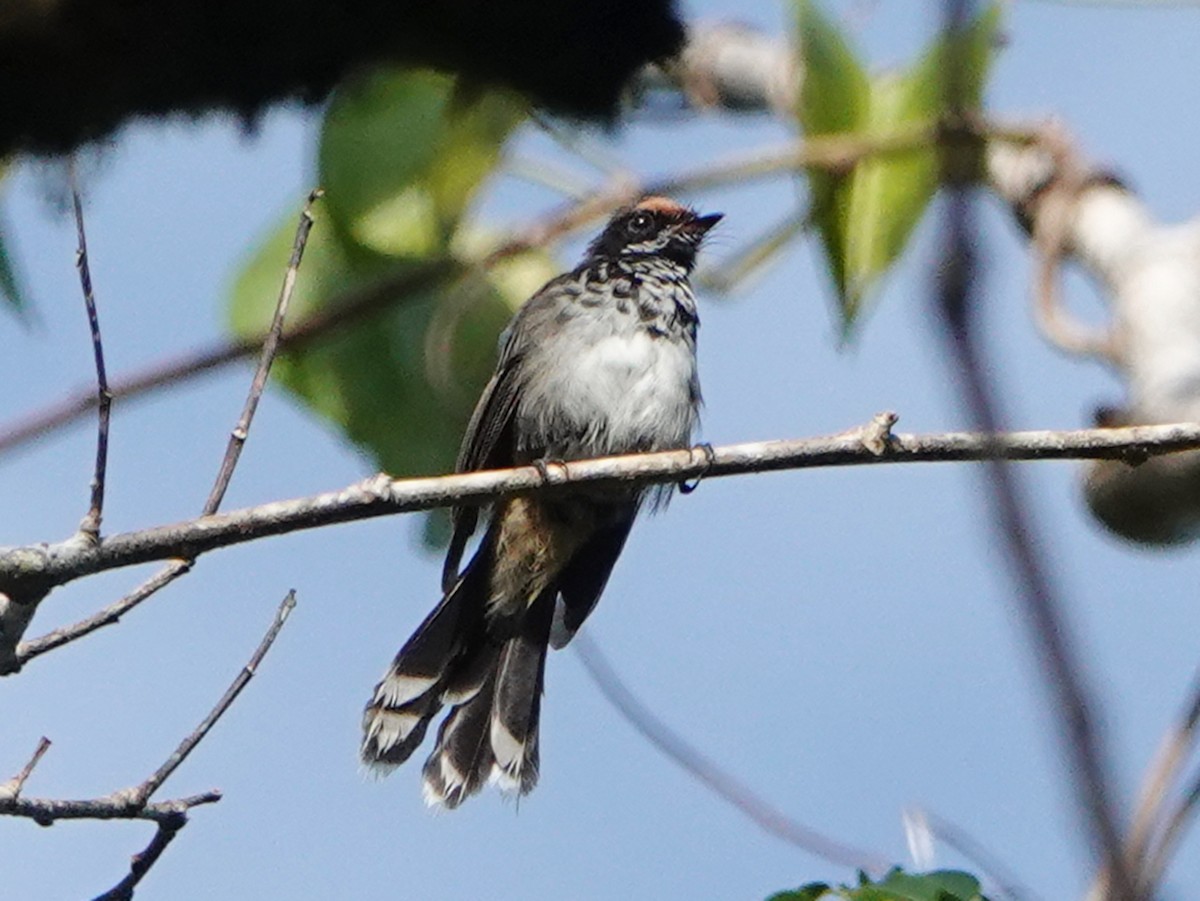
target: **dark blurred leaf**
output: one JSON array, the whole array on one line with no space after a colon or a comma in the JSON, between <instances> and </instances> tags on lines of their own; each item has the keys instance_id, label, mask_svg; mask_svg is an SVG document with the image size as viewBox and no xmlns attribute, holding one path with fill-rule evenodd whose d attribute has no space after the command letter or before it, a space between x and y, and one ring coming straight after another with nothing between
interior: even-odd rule
<instances>
[{"instance_id":1,"label":"dark blurred leaf","mask_svg":"<svg viewBox=\"0 0 1200 901\"><path fill-rule=\"evenodd\" d=\"M831 888L825 883L811 883L797 889L775 893L765 901L815 901L823 897L827 897Z\"/></svg>"},{"instance_id":2,"label":"dark blurred leaf","mask_svg":"<svg viewBox=\"0 0 1200 901\"><path fill-rule=\"evenodd\" d=\"M933 125L940 119L947 94L948 60L961 66L963 98L967 107L978 108L1000 18L999 5L992 4L960 34L949 41L938 39L907 72L886 74L866 80L844 38L806 0L800 4L800 38L806 72L797 115L807 135L842 133L865 138L896 133L923 125ZM812 170L809 175L813 220L821 235L846 331L853 325L872 287L902 252L937 188L941 162L937 148L931 148L868 158L843 175ZM956 158L956 171L978 169ZM839 113L827 109L834 101L843 105Z\"/></svg>"},{"instance_id":3,"label":"dark blurred leaf","mask_svg":"<svg viewBox=\"0 0 1200 901\"><path fill-rule=\"evenodd\" d=\"M10 248L11 242L4 220L0 217L0 301L21 318L27 320L29 312L27 296L17 272ZM3 182L8 170L8 164L0 160L0 182Z\"/></svg>"}]
</instances>

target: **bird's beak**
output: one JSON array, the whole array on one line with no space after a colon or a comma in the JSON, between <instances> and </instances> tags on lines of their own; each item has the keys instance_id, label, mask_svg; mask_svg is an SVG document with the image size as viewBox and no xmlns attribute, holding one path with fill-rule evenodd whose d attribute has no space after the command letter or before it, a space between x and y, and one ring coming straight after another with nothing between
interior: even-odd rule
<instances>
[{"instance_id":1,"label":"bird's beak","mask_svg":"<svg viewBox=\"0 0 1200 901\"><path fill-rule=\"evenodd\" d=\"M689 229L696 232L701 235L706 233L724 217L724 213L714 213L694 218L689 225Z\"/></svg>"}]
</instances>

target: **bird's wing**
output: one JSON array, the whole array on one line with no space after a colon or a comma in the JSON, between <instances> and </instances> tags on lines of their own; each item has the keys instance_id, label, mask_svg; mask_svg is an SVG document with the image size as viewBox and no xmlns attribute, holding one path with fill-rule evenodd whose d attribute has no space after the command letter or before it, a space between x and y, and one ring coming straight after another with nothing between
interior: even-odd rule
<instances>
[{"instance_id":1,"label":"bird's wing","mask_svg":"<svg viewBox=\"0 0 1200 901\"><path fill-rule=\"evenodd\" d=\"M513 329L506 338L495 372L483 390L468 424L455 466L456 472L469 472L513 465L512 423L519 395L517 374L521 357ZM443 569L443 590L449 592L457 580L461 559L467 543L476 528L479 511L478 506L460 506L453 509L451 515L453 530Z\"/></svg>"}]
</instances>

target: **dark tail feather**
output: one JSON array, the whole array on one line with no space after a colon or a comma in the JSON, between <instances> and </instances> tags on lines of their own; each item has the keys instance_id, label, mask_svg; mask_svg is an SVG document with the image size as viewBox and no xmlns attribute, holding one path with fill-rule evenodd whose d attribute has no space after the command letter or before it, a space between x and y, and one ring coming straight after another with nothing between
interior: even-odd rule
<instances>
[{"instance_id":1,"label":"dark tail feather","mask_svg":"<svg viewBox=\"0 0 1200 901\"><path fill-rule=\"evenodd\" d=\"M470 688L462 683L475 667L469 665L486 641L484 621L487 587L486 569L490 554L481 550L461 579L426 618L397 654L381 681L377 684L364 712L361 757L366 765L386 771L404 762L421 743L431 720L440 711L448 685L452 684L459 696Z\"/></svg>"},{"instance_id":2,"label":"dark tail feather","mask_svg":"<svg viewBox=\"0 0 1200 901\"><path fill-rule=\"evenodd\" d=\"M499 662L490 729L490 738L495 762L493 778L501 788L524 794L533 789L538 780L539 762L538 734L541 696L543 692L545 666L557 591L551 590L541 595L527 613L520 633L507 643Z\"/></svg>"},{"instance_id":3,"label":"dark tail feather","mask_svg":"<svg viewBox=\"0 0 1200 901\"><path fill-rule=\"evenodd\" d=\"M423 767L423 793L428 806L443 805L450 809L456 808L463 800L479 791L488 779L493 761L488 735L495 674L495 655L492 654L486 679L473 696L454 707L439 727L437 744Z\"/></svg>"},{"instance_id":4,"label":"dark tail feather","mask_svg":"<svg viewBox=\"0 0 1200 901\"><path fill-rule=\"evenodd\" d=\"M424 768L424 792L427 803L453 808L481 789L489 779L504 789L524 794L535 786L538 776L538 723L546 657L556 592L550 590L539 597L522 618L517 633L501 642L487 661L488 672L477 691L457 702L439 731L438 741Z\"/></svg>"}]
</instances>

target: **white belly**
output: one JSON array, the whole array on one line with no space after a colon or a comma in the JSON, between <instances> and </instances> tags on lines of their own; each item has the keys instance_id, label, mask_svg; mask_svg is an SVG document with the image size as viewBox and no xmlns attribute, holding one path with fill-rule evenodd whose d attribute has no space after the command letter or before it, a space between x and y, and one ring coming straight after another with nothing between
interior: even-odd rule
<instances>
[{"instance_id":1,"label":"white belly","mask_svg":"<svg viewBox=\"0 0 1200 901\"><path fill-rule=\"evenodd\" d=\"M652 336L644 328L581 345L570 365L553 367L555 386L547 389L539 403L529 403L522 412L538 419L538 431L550 437L561 430L579 437L578 452L586 454L620 453L627 450L686 446L696 419L691 393L695 375L695 358L684 341Z\"/></svg>"}]
</instances>

